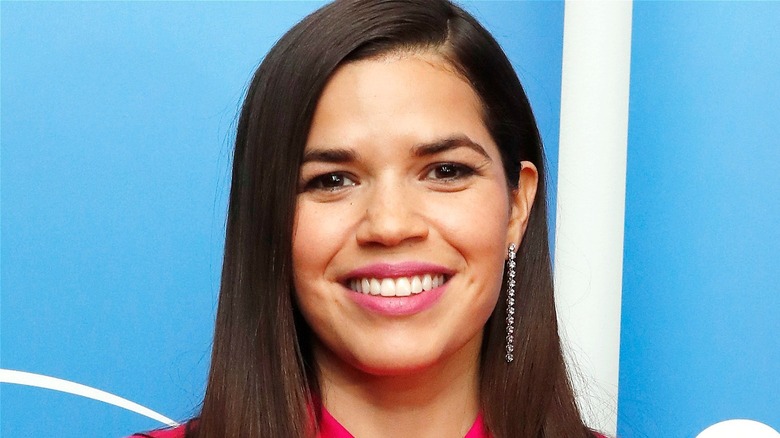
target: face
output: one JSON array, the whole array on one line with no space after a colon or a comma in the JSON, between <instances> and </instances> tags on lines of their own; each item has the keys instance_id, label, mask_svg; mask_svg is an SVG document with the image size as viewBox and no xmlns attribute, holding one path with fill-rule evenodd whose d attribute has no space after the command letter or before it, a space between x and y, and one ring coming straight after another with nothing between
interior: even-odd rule
<instances>
[{"instance_id":1,"label":"face","mask_svg":"<svg viewBox=\"0 0 780 438\"><path fill-rule=\"evenodd\" d=\"M479 100L472 88L439 57L422 54L353 62L340 67L328 83L316 108L301 168L293 248L295 294L301 311L317 338L316 355L323 351L344 365L374 375L400 375L439 365L455 357L478 358L483 328L498 300L507 248L511 242L519 244L535 189L535 168L525 162L520 191L509 191L498 148L483 123Z\"/></svg>"}]
</instances>

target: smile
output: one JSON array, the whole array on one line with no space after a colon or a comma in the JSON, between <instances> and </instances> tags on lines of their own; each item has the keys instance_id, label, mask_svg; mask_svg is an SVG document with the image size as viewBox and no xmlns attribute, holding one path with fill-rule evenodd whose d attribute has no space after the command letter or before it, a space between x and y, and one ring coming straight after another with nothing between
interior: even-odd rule
<instances>
[{"instance_id":1,"label":"smile","mask_svg":"<svg viewBox=\"0 0 780 438\"><path fill-rule=\"evenodd\" d=\"M444 274L432 274L417 275L408 277L388 278L354 278L348 281L348 287L353 291L365 294L376 295L380 295L386 297L402 297L429 291L443 285L447 279Z\"/></svg>"}]
</instances>

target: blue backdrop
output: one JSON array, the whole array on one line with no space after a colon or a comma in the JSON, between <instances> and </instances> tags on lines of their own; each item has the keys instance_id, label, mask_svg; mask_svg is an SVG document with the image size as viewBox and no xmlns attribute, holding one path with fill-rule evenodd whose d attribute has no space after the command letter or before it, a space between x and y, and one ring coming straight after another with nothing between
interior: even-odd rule
<instances>
[{"instance_id":1,"label":"blue backdrop","mask_svg":"<svg viewBox=\"0 0 780 438\"><path fill-rule=\"evenodd\" d=\"M121 396L180 421L194 414L203 394L218 287L231 150L236 116L244 89L261 58L284 31L321 3L307 2L219 3L183 2L51 2L31 3L1 2L0 9L2 45L0 53L2 169L1 291L2 333L0 368L27 371L74 381ZM493 31L517 66L537 112L554 163L557 150L563 15L563 3L489 3L466 4ZM114 437L160 426L158 422L110 405L64 393L2 383L2 436L99 437Z\"/></svg>"},{"instance_id":2,"label":"blue backdrop","mask_svg":"<svg viewBox=\"0 0 780 438\"><path fill-rule=\"evenodd\" d=\"M731 418L755 419L780 430L780 192L780 2L638 2L634 3L629 125L622 329L619 396L619 435L626 437L693 437L707 426Z\"/></svg>"}]
</instances>

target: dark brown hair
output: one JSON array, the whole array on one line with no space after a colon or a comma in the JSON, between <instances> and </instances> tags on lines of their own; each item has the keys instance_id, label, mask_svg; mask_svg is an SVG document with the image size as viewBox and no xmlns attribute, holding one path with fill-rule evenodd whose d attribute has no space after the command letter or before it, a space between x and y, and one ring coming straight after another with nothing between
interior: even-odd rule
<instances>
[{"instance_id":1,"label":"dark brown hair","mask_svg":"<svg viewBox=\"0 0 780 438\"><path fill-rule=\"evenodd\" d=\"M316 429L315 406L318 388L311 355L311 335L294 302L292 275L292 238L299 169L313 114L323 88L338 66L351 61L407 51L433 51L438 53L470 83L483 102L485 123L500 149L509 187L516 187L522 159L534 162L540 174L539 186L517 260L518 294L515 361L508 365L504 360L505 290L486 326L481 355L481 406L487 426L494 437L584 437L590 434L580 419L562 356L556 318L548 240L544 157L538 130L525 93L506 56L491 35L469 14L446 0L340 0L325 6L298 23L275 45L259 67L248 90L239 121L234 155L223 270L210 372L206 393L195 434L199 438L243 437L296 438L311 436Z\"/></svg>"}]
</instances>

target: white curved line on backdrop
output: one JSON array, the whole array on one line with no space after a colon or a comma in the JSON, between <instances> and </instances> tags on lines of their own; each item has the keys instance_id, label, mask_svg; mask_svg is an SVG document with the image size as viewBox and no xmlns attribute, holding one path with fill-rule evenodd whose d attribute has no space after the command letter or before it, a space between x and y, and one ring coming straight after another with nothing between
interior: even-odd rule
<instances>
[{"instance_id":1,"label":"white curved line on backdrop","mask_svg":"<svg viewBox=\"0 0 780 438\"><path fill-rule=\"evenodd\" d=\"M762 438L780 438L780 434L770 426L756 421L745 419L733 419L717 423L707 428L695 437L698 438L728 438L739 437Z\"/></svg>"},{"instance_id":2,"label":"white curved line on backdrop","mask_svg":"<svg viewBox=\"0 0 780 438\"><path fill-rule=\"evenodd\" d=\"M4 369L0 369L0 383L7 383L30 386L53 390L63 392L96 400L122 408L150 418L170 426L178 426L177 422L145 407L123 398L95 388L69 381L44 375L20 371Z\"/></svg>"}]
</instances>

